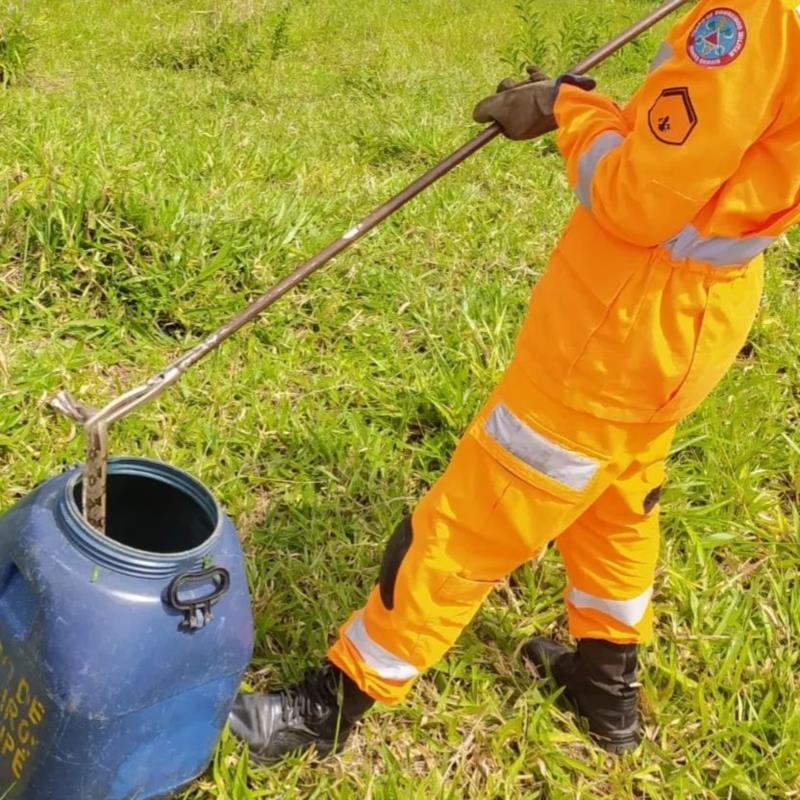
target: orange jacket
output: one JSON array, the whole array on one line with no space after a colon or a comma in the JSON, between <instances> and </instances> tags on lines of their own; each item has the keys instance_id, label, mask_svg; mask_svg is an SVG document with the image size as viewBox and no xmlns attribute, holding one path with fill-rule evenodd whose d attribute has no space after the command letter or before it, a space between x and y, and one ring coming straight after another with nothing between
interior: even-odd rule
<instances>
[{"instance_id":1,"label":"orange jacket","mask_svg":"<svg viewBox=\"0 0 800 800\"><path fill-rule=\"evenodd\" d=\"M581 202L532 295L528 319L516 345L530 379L555 400L601 418L637 422L678 421L695 409L722 378L745 342L759 305L763 274L763 250L800 217L800 93L795 80L800 64L800 15L783 0L732 0L725 8L703 1L671 30L643 86L623 109L605 96L563 85L556 104L560 147L567 162L568 177Z\"/></svg>"},{"instance_id":2,"label":"orange jacket","mask_svg":"<svg viewBox=\"0 0 800 800\"><path fill-rule=\"evenodd\" d=\"M715 2L702 2L673 28L655 61L647 81L623 109L600 93L589 94L568 85L561 88L555 112L560 126L558 142L568 166L568 178L604 230L631 243L647 247L665 245L677 255L720 265L729 257L733 264L745 264L800 218L800 90L796 79L800 71L800 18L795 0L732 0L722 8Z\"/></svg>"}]
</instances>

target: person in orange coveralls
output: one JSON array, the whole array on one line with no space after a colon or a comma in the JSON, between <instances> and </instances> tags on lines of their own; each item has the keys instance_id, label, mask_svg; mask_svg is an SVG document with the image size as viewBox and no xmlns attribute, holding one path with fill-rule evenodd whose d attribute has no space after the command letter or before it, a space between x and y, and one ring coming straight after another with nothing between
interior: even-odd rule
<instances>
[{"instance_id":1,"label":"person in orange coveralls","mask_svg":"<svg viewBox=\"0 0 800 800\"><path fill-rule=\"evenodd\" d=\"M568 578L565 599L575 650L540 636L525 644L522 655L542 673L553 677L600 745L614 753L629 752L641 741L637 704L637 645L651 638L653 581L659 547L659 497L675 426L701 403L733 363L751 328L762 292L763 250L800 217L800 21L795 0L732 0L724 7L702 1L671 30L641 88L624 108L594 90L592 82L566 75L553 82L534 69L525 83L505 82L475 109L476 122L498 121L509 138L525 140L558 128L558 144L580 203L533 294L512 364L458 445L448 469L389 540L377 584L364 606L346 621L324 664L295 686L263 695L239 695L230 718L233 732L248 741L252 755L269 763L289 751L314 745L323 755L342 746L354 724L375 701L390 704L402 701L417 677L444 655L494 587L553 540L563 556Z\"/></svg>"}]
</instances>

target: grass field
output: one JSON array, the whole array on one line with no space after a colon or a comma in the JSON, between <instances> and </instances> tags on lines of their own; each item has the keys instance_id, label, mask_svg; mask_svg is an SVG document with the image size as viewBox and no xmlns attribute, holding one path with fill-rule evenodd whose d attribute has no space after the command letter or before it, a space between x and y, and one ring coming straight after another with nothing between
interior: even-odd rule
<instances>
[{"instance_id":1,"label":"grass field","mask_svg":"<svg viewBox=\"0 0 800 800\"><path fill-rule=\"evenodd\" d=\"M3 506L81 456L82 438L48 409L47 400L64 386L97 403L146 377L477 130L469 118L474 102L529 58L554 69L578 57L651 6L640 0L527 0L35 0L3 10L0 46L0 485ZM771 250L765 303L750 343L717 393L679 431L665 503L663 560L657 580L658 641L644 653L647 745L635 756L613 761L586 745L581 734L518 662L513 651L530 633L563 628L562 568L553 554L492 597L449 658L421 681L407 706L371 714L346 755L324 764L298 757L272 769L257 769L230 738L223 740L213 767L182 800L512 798L800 798L800 580L800 239L792 234ZM457 438L507 363L527 297L574 203L552 141L524 145L496 142L232 341L161 400L113 430L112 450L162 458L194 473L213 489L238 523L247 551L259 638L250 682L259 688L296 678L321 657L330 635L374 583L386 533L441 471ZM597 73L605 90L622 99L635 87L660 41L656 30Z\"/></svg>"}]
</instances>

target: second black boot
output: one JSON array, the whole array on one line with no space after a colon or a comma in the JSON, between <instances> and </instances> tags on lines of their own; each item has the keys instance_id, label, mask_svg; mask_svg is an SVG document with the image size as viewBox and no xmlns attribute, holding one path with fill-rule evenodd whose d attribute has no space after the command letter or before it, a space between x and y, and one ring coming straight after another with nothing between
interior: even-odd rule
<instances>
[{"instance_id":1,"label":"second black boot","mask_svg":"<svg viewBox=\"0 0 800 800\"><path fill-rule=\"evenodd\" d=\"M538 636L528 641L522 648L523 657L536 668L541 678L551 675L559 686L564 688L564 696L576 710L577 714L587 720L590 734L596 743L612 754L630 753L637 748L641 740L638 708L637 645L620 645L600 640L588 639L579 640L577 650L572 650L548 638Z\"/></svg>"},{"instance_id":2,"label":"second black boot","mask_svg":"<svg viewBox=\"0 0 800 800\"><path fill-rule=\"evenodd\" d=\"M356 723L374 703L373 699L361 691L351 679L328 661L323 667L308 671L301 682L291 687L264 694L240 694L236 699L229 720L232 733L248 743L250 752L254 759L263 763L275 763L288 753L314 748L321 757L342 749Z\"/></svg>"}]
</instances>

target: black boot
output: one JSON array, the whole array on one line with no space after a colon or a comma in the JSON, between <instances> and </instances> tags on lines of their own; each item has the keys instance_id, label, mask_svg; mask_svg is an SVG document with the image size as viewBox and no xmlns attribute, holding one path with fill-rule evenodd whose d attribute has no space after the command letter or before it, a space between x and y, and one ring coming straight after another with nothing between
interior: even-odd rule
<instances>
[{"instance_id":1,"label":"black boot","mask_svg":"<svg viewBox=\"0 0 800 800\"><path fill-rule=\"evenodd\" d=\"M274 763L288 753L315 747L321 757L341 750L356 722L374 704L374 700L359 689L352 680L328 661L323 667L307 671L304 680L297 685L265 694L240 694L235 701L229 720L232 733L247 742L253 759L264 763Z\"/></svg>"},{"instance_id":2,"label":"black boot","mask_svg":"<svg viewBox=\"0 0 800 800\"><path fill-rule=\"evenodd\" d=\"M637 701L638 693L637 672L637 645L619 645L600 640L586 639L580 640L575 652L548 638L537 637L528 641L522 648L522 655L535 666L541 677L552 675L558 685L565 688L564 696L572 705L580 717L585 717L593 740L610 753L622 754L634 751L641 740Z\"/></svg>"}]
</instances>

